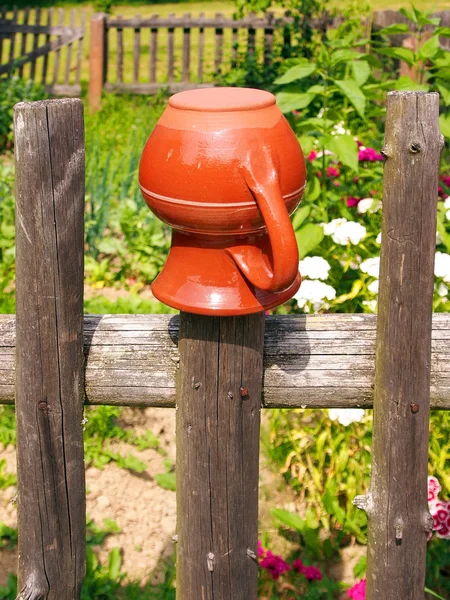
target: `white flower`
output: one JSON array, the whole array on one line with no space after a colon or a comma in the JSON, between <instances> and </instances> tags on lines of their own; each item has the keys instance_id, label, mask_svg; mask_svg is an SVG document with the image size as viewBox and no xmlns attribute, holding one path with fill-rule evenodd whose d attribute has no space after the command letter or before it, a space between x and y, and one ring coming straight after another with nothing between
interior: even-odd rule
<instances>
[{"instance_id":1,"label":"white flower","mask_svg":"<svg viewBox=\"0 0 450 600\"><path fill-rule=\"evenodd\" d=\"M440 234L438 233L440 232L436 232L436 245L439 245L443 243L443 240Z\"/></svg>"},{"instance_id":2,"label":"white flower","mask_svg":"<svg viewBox=\"0 0 450 600\"><path fill-rule=\"evenodd\" d=\"M328 409L329 417L333 420L337 420L341 425L347 426L354 422L360 422L364 417L365 412L364 409Z\"/></svg>"},{"instance_id":3,"label":"white flower","mask_svg":"<svg viewBox=\"0 0 450 600\"><path fill-rule=\"evenodd\" d=\"M434 272L436 277L443 278L445 282L450 283L450 255L436 251L435 256L435 261Z\"/></svg>"},{"instance_id":4,"label":"white flower","mask_svg":"<svg viewBox=\"0 0 450 600\"><path fill-rule=\"evenodd\" d=\"M361 214L368 212L373 213L377 211L381 208L381 202L372 198L366 198L361 200L360 200L357 206L357 211Z\"/></svg>"},{"instance_id":5,"label":"white flower","mask_svg":"<svg viewBox=\"0 0 450 600\"><path fill-rule=\"evenodd\" d=\"M381 240L382 236L381 231L377 236L375 242L379 245L381 244Z\"/></svg>"},{"instance_id":6,"label":"white flower","mask_svg":"<svg viewBox=\"0 0 450 600\"><path fill-rule=\"evenodd\" d=\"M446 209L450 209L450 196L449 196L445 199L444 204L444 208Z\"/></svg>"},{"instance_id":7,"label":"white flower","mask_svg":"<svg viewBox=\"0 0 450 600\"><path fill-rule=\"evenodd\" d=\"M446 213L446 219L450 221L450 211L449 209Z\"/></svg>"},{"instance_id":8,"label":"white flower","mask_svg":"<svg viewBox=\"0 0 450 600\"><path fill-rule=\"evenodd\" d=\"M378 293L379 287L379 280L377 279L373 281L368 285L368 290L373 293L376 294Z\"/></svg>"},{"instance_id":9,"label":"white flower","mask_svg":"<svg viewBox=\"0 0 450 600\"><path fill-rule=\"evenodd\" d=\"M331 135L342 135L346 134L349 135L350 131L345 129L343 120L341 122L334 124L331 133Z\"/></svg>"},{"instance_id":10,"label":"white flower","mask_svg":"<svg viewBox=\"0 0 450 600\"><path fill-rule=\"evenodd\" d=\"M435 286L437 293L440 297L444 297L447 296L448 290L447 286L443 283L442 282L437 286Z\"/></svg>"},{"instance_id":11,"label":"white flower","mask_svg":"<svg viewBox=\"0 0 450 600\"><path fill-rule=\"evenodd\" d=\"M379 277L380 261L380 257L374 257L364 260L360 265L360 270L365 273L373 277L377 278Z\"/></svg>"},{"instance_id":12,"label":"white flower","mask_svg":"<svg viewBox=\"0 0 450 600\"><path fill-rule=\"evenodd\" d=\"M299 290L294 297L297 301L299 307L301 308L305 306L306 302L311 302L316 310L324 300L333 300L336 296L336 290L331 286L320 281L312 280L304 280L301 285Z\"/></svg>"},{"instance_id":13,"label":"white flower","mask_svg":"<svg viewBox=\"0 0 450 600\"><path fill-rule=\"evenodd\" d=\"M371 300L367 301L363 301L362 304L368 308L372 313L376 313L377 309L377 300Z\"/></svg>"},{"instance_id":14,"label":"white flower","mask_svg":"<svg viewBox=\"0 0 450 600\"><path fill-rule=\"evenodd\" d=\"M307 257L299 262L299 269L302 277L307 277L315 280L317 279L324 280L328 278L329 271L331 267L327 261L321 257L317 256Z\"/></svg>"},{"instance_id":15,"label":"white flower","mask_svg":"<svg viewBox=\"0 0 450 600\"><path fill-rule=\"evenodd\" d=\"M365 227L360 224L353 221L348 221L344 218L339 218L333 220L330 222L323 225L325 235L331 236L334 242L341 245L346 245L350 242L353 244L359 244L360 241L366 237L367 231Z\"/></svg>"}]
</instances>

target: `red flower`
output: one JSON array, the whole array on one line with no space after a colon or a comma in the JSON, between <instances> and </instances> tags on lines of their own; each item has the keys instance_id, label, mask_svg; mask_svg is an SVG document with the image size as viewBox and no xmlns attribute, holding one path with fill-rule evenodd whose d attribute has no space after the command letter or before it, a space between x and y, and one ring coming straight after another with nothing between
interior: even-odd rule
<instances>
[{"instance_id":1,"label":"red flower","mask_svg":"<svg viewBox=\"0 0 450 600\"><path fill-rule=\"evenodd\" d=\"M383 160L383 156L376 151L375 149L371 148L365 148L364 146L360 146L358 153L358 160L361 161L374 162Z\"/></svg>"},{"instance_id":2,"label":"red flower","mask_svg":"<svg viewBox=\"0 0 450 600\"><path fill-rule=\"evenodd\" d=\"M347 593L349 598L353 600L365 600L366 592L366 581L367 580L363 579L352 587L353 588L349 589Z\"/></svg>"},{"instance_id":3,"label":"red flower","mask_svg":"<svg viewBox=\"0 0 450 600\"><path fill-rule=\"evenodd\" d=\"M317 567L313 566L304 566L302 572L306 579L310 581L314 581L315 580L320 581L322 580L322 576L321 572Z\"/></svg>"},{"instance_id":4,"label":"red flower","mask_svg":"<svg viewBox=\"0 0 450 600\"><path fill-rule=\"evenodd\" d=\"M348 207L356 207L359 203L361 200L361 198L357 198L355 197L349 196L346 201Z\"/></svg>"},{"instance_id":5,"label":"red flower","mask_svg":"<svg viewBox=\"0 0 450 600\"><path fill-rule=\"evenodd\" d=\"M312 162L317 156L317 152L313 150L309 153L307 159Z\"/></svg>"},{"instance_id":6,"label":"red flower","mask_svg":"<svg viewBox=\"0 0 450 600\"><path fill-rule=\"evenodd\" d=\"M286 563L282 557L275 555L268 549L266 556L260 562L260 567L267 570L270 574L275 581L284 573L290 570L290 566Z\"/></svg>"},{"instance_id":7,"label":"red flower","mask_svg":"<svg viewBox=\"0 0 450 600\"><path fill-rule=\"evenodd\" d=\"M330 166L327 169L327 176L330 177L339 177L340 173L338 169L334 167Z\"/></svg>"}]
</instances>

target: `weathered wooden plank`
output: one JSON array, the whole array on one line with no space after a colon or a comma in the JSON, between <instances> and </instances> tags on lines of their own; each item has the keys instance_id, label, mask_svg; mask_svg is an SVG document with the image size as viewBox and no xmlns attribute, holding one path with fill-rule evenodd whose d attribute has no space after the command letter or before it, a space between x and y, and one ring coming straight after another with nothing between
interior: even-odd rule
<instances>
[{"instance_id":1,"label":"weathered wooden plank","mask_svg":"<svg viewBox=\"0 0 450 600\"><path fill-rule=\"evenodd\" d=\"M140 52L141 49L140 46L140 34L141 30L139 26L134 29L133 57L133 83L138 85L139 79ZM141 17L137 14L136 18L138 19Z\"/></svg>"},{"instance_id":2,"label":"weathered wooden plank","mask_svg":"<svg viewBox=\"0 0 450 600\"><path fill-rule=\"evenodd\" d=\"M248 29L247 42L247 51L249 55L254 55L256 46L256 31L253 27Z\"/></svg>"},{"instance_id":3,"label":"weathered wooden plank","mask_svg":"<svg viewBox=\"0 0 450 600\"><path fill-rule=\"evenodd\" d=\"M26 46L27 36L26 32L22 32L21 47L20 54L21 56L25 54L26 50ZM29 6L24 9L24 19L23 23L25 26L28 22L30 10ZM23 78L23 64L19 69L19 77Z\"/></svg>"},{"instance_id":4,"label":"weathered wooden plank","mask_svg":"<svg viewBox=\"0 0 450 600\"><path fill-rule=\"evenodd\" d=\"M15 55L15 50L16 32L11 30L10 37L9 62L11 65L14 63ZM18 12L18 8L14 7L13 11L12 22L13 24L17 22Z\"/></svg>"},{"instance_id":5,"label":"weathered wooden plank","mask_svg":"<svg viewBox=\"0 0 450 600\"><path fill-rule=\"evenodd\" d=\"M104 81L104 73L105 61L104 57L105 43L104 39L105 33L105 15L102 13L96 13L91 18L91 32L89 64L89 82L88 97L89 107L91 111L99 110L101 106L101 99Z\"/></svg>"},{"instance_id":6,"label":"weathered wooden plank","mask_svg":"<svg viewBox=\"0 0 450 600\"><path fill-rule=\"evenodd\" d=\"M173 82L174 76L174 65L175 61L174 50L174 26L170 26L168 29L168 40L167 44L168 60L168 79L169 83ZM175 16L172 12L169 16L171 18L175 18Z\"/></svg>"},{"instance_id":7,"label":"weathered wooden plank","mask_svg":"<svg viewBox=\"0 0 450 600\"><path fill-rule=\"evenodd\" d=\"M83 268L84 160L83 107L82 101L67 99L18 104L15 108L16 207L16 257L17 327L16 369L19 552L18 599L74 600L80 597L85 568L85 495L82 422L83 410Z\"/></svg>"},{"instance_id":8,"label":"weathered wooden plank","mask_svg":"<svg viewBox=\"0 0 450 600\"><path fill-rule=\"evenodd\" d=\"M118 26L117 31L117 82L120 84L123 80L123 59L124 55L123 34L123 28Z\"/></svg>"},{"instance_id":9,"label":"weathered wooden plank","mask_svg":"<svg viewBox=\"0 0 450 600\"><path fill-rule=\"evenodd\" d=\"M67 47L66 64L64 81L65 85L70 85L70 77L72 57L72 43L68 43ZM70 26L73 30L75 27L75 17L76 13L75 9L72 9L70 15Z\"/></svg>"},{"instance_id":10,"label":"weathered wooden plank","mask_svg":"<svg viewBox=\"0 0 450 600\"><path fill-rule=\"evenodd\" d=\"M47 82L48 63L49 55L50 54L46 53L43 59L42 72L42 76L41 81L44 86ZM50 7L47 12L47 27L51 27L53 16L53 7ZM48 45L51 37L50 32L47 32L45 38L45 44Z\"/></svg>"},{"instance_id":11,"label":"weathered wooden plank","mask_svg":"<svg viewBox=\"0 0 450 600\"><path fill-rule=\"evenodd\" d=\"M285 18L270 20L256 17L248 17L244 19L238 20L222 17L219 19L217 17L192 16L188 19L184 16L177 16L172 13L168 17L160 16L158 20L158 28L181 28L185 27L196 28L200 27L211 28L221 27L228 28L248 29L250 26L255 29L276 28L288 21L293 21ZM134 18L127 18L119 17L108 17L107 22L107 28L119 28L152 27L153 25L151 18L144 18L140 19Z\"/></svg>"},{"instance_id":12,"label":"weathered wooden plank","mask_svg":"<svg viewBox=\"0 0 450 600\"><path fill-rule=\"evenodd\" d=\"M432 519L428 511L427 493L432 307L433 296L437 190L440 156L443 143L439 131L439 95L435 93L413 92L392 92L388 94L384 153L386 159L384 175L383 214L379 302L377 330L376 373L374 396L374 421L371 486L363 501L369 518L367 600L407 597L411 600L423 600L425 579L427 532L431 531Z\"/></svg>"},{"instance_id":13,"label":"weathered wooden plank","mask_svg":"<svg viewBox=\"0 0 450 600\"><path fill-rule=\"evenodd\" d=\"M81 29L80 36L78 42L77 56L76 75L76 85L80 87L81 68L82 56L84 35L85 29L86 16L86 12L82 10L81 15ZM106 61L105 70L105 79L106 77L107 63ZM107 61L107 58L104 59Z\"/></svg>"},{"instance_id":14,"label":"weathered wooden plank","mask_svg":"<svg viewBox=\"0 0 450 600\"><path fill-rule=\"evenodd\" d=\"M63 36L58 36L57 41L61 44L56 47L55 53L54 66L53 81L53 85L58 84L59 71L60 59ZM59 16L59 20L58 25L62 26L64 22L64 11L61 7L58 11Z\"/></svg>"},{"instance_id":15,"label":"weathered wooden plank","mask_svg":"<svg viewBox=\"0 0 450 600\"><path fill-rule=\"evenodd\" d=\"M224 20L224 15L221 13L216 13L216 21L217 23L215 31L215 66L216 74L220 69L222 63L223 53L223 37L224 33L222 23Z\"/></svg>"},{"instance_id":16,"label":"weathered wooden plank","mask_svg":"<svg viewBox=\"0 0 450 600\"><path fill-rule=\"evenodd\" d=\"M183 30L183 51L182 74L182 80L185 82L189 82L190 78L190 63L191 41L191 28L185 27ZM187 13L183 16L188 19L190 17L190 13Z\"/></svg>"},{"instance_id":17,"label":"weathered wooden plank","mask_svg":"<svg viewBox=\"0 0 450 600\"><path fill-rule=\"evenodd\" d=\"M185 90L203 88L209 88L214 87L214 84L207 83L203 84L183 82L161 83L136 84L120 83L115 83L107 82L104 87L106 91L118 93L150 94L155 93L162 89L167 90L171 93L174 93Z\"/></svg>"},{"instance_id":18,"label":"weathered wooden plank","mask_svg":"<svg viewBox=\"0 0 450 600\"><path fill-rule=\"evenodd\" d=\"M182 313L180 332L180 383L177 401L177 502L178 509L177 530L177 598L189 600L199 599L214 600L229 598L236 600L255 600L257 596L257 571L258 471L262 355L264 335L264 314L232 318L213 318Z\"/></svg>"},{"instance_id":19,"label":"weathered wooden plank","mask_svg":"<svg viewBox=\"0 0 450 600\"><path fill-rule=\"evenodd\" d=\"M204 27L199 27L198 48L198 62L197 77L199 82L203 79L204 58L204 43L205 45L204 36ZM200 13L200 18L204 18L204 13Z\"/></svg>"},{"instance_id":20,"label":"weathered wooden plank","mask_svg":"<svg viewBox=\"0 0 450 600\"><path fill-rule=\"evenodd\" d=\"M273 29L269 28L264 30L264 64L269 65L272 61L273 36Z\"/></svg>"},{"instance_id":21,"label":"weathered wooden plank","mask_svg":"<svg viewBox=\"0 0 450 600\"><path fill-rule=\"evenodd\" d=\"M41 24L20 24L9 22L0 23L0 35L4 35L14 33L23 33L37 35L80 35L82 32L82 28L72 27L64 25L57 25Z\"/></svg>"},{"instance_id":22,"label":"weathered wooden plank","mask_svg":"<svg viewBox=\"0 0 450 600\"><path fill-rule=\"evenodd\" d=\"M238 35L238 29L233 27L232 32L232 52L231 65L233 68L236 66L239 46Z\"/></svg>"},{"instance_id":23,"label":"weathered wooden plank","mask_svg":"<svg viewBox=\"0 0 450 600\"><path fill-rule=\"evenodd\" d=\"M3 41L9 33L9 30L2 31L1 28L3 25L1 22L2 21L6 20L7 8L3 5L0 10L0 60L0 65L3 61Z\"/></svg>"},{"instance_id":24,"label":"weathered wooden plank","mask_svg":"<svg viewBox=\"0 0 450 600\"><path fill-rule=\"evenodd\" d=\"M149 65L149 81L153 83L156 82L157 67L158 55L158 29L155 25L158 20L158 14L152 15L152 20L154 24L150 30L150 42Z\"/></svg>"},{"instance_id":25,"label":"weathered wooden plank","mask_svg":"<svg viewBox=\"0 0 450 600\"><path fill-rule=\"evenodd\" d=\"M361 314L328 314L266 317L264 361L264 404L268 407L292 406L325 407L329 402L331 407L372 406L374 374L376 315ZM174 405L175 381L178 359L178 317L174 315L85 315L86 400L90 403L161 406ZM430 372L432 385L431 395L433 408L450 408L450 314L434 314L433 319L432 359ZM0 402L13 402L15 332L13 316L0 315ZM163 375L168 388L158 387ZM336 388L336 379L341 383Z\"/></svg>"},{"instance_id":26,"label":"weathered wooden plank","mask_svg":"<svg viewBox=\"0 0 450 600\"><path fill-rule=\"evenodd\" d=\"M30 78L34 81L36 74L36 56L34 55L30 62ZM33 36L33 41L32 52L35 53L38 48L39 42L39 33L35 33ZM38 27L40 25L41 15L41 11L40 7L35 9L35 23Z\"/></svg>"}]
</instances>

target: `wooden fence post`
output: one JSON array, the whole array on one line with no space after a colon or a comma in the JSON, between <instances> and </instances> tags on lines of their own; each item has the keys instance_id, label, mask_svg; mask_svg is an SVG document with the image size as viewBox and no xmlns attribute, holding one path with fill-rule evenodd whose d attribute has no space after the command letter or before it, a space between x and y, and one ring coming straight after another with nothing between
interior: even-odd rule
<instances>
[{"instance_id":1,"label":"wooden fence post","mask_svg":"<svg viewBox=\"0 0 450 600\"><path fill-rule=\"evenodd\" d=\"M179 350L180 354L179 386L177 398L177 504L178 508L177 581L177 599L182 600L257 600L258 463L264 332L264 313L241 317L208 317L181 313Z\"/></svg>"},{"instance_id":2,"label":"wooden fence post","mask_svg":"<svg viewBox=\"0 0 450 600\"><path fill-rule=\"evenodd\" d=\"M83 104L78 98L16 104L14 111L16 175L16 286L17 296L16 319L16 403L17 425L19 559L18 599L74 600L79 598L85 571L85 496L83 446L83 275L84 153Z\"/></svg>"},{"instance_id":3,"label":"wooden fence post","mask_svg":"<svg viewBox=\"0 0 450 600\"><path fill-rule=\"evenodd\" d=\"M442 143L439 131L439 95L435 93L413 92L390 92L388 96L384 153L385 157L382 239L374 401L374 421L371 486L367 496L355 498L355 503L369 514L367 600L393 600L397 598L419 600L424 599L426 539L431 527L427 498L428 434L429 421L431 340L438 173Z\"/></svg>"},{"instance_id":4,"label":"wooden fence post","mask_svg":"<svg viewBox=\"0 0 450 600\"><path fill-rule=\"evenodd\" d=\"M101 106L101 98L104 82L104 76L105 58L104 54L105 48L105 38L106 16L104 13L95 13L91 18L90 62L89 71L89 78L88 101L90 110L95 111L99 110Z\"/></svg>"}]
</instances>

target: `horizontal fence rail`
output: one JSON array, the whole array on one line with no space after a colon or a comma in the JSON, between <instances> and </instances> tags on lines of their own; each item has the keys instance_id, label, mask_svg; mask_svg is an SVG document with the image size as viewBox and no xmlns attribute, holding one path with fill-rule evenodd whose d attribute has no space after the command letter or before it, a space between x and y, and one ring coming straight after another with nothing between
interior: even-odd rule
<instances>
[{"instance_id":1,"label":"horizontal fence rail","mask_svg":"<svg viewBox=\"0 0 450 600\"><path fill-rule=\"evenodd\" d=\"M372 407L377 316L364 314L330 314L322 315L270 316L266 320L264 364L263 407L275 408ZM179 317L172 315L85 315L84 335L86 364L86 402L92 404L168 407L175 407L175 383L178 361L178 337ZM431 406L435 409L450 409L450 314L435 314L433 318L431 375ZM0 403L14 402L15 363L15 317L10 315L0 315Z\"/></svg>"},{"instance_id":2,"label":"horizontal fence rail","mask_svg":"<svg viewBox=\"0 0 450 600\"><path fill-rule=\"evenodd\" d=\"M42 84L48 93L70 96L78 96L81 92L81 68L86 16L84 11L80 12L74 9L68 13L63 10L51 8L47 10L26 8L22 12L16 8L8 12L4 7L0 12L0 75L16 75Z\"/></svg>"}]
</instances>

